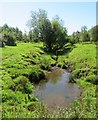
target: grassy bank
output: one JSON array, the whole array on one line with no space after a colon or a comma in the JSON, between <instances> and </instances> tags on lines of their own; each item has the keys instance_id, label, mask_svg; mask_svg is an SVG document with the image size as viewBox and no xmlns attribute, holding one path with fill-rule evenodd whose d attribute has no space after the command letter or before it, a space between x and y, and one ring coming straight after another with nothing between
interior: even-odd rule
<instances>
[{"instance_id":1,"label":"grassy bank","mask_svg":"<svg viewBox=\"0 0 98 120\"><path fill-rule=\"evenodd\" d=\"M41 79L45 79L45 75L46 69L48 69L50 65L50 64L54 64L55 62L51 57L43 52L40 47L42 47L42 43L35 44L27 43L23 43L19 44L17 46L11 47L6 46L6 47L2 49L2 67L1 65L2 73L2 106L3 110L2 113L3 117L9 118L12 117L12 118L17 117L23 118L24 117L35 117L39 114L43 115L42 114L42 103L39 101L37 99L34 95L33 92L34 92L34 88L33 83L37 83L40 82Z\"/></svg>"},{"instance_id":2,"label":"grassy bank","mask_svg":"<svg viewBox=\"0 0 98 120\"><path fill-rule=\"evenodd\" d=\"M56 56L48 54L43 51L43 43L19 43L17 46L11 47L6 46L5 48L2 48L2 64L0 67L2 70L2 106L3 110L2 113L3 117L10 118L22 118L29 117L27 118L36 117L40 118L43 117L54 117L61 118L59 117L82 118L95 118L96 116L96 99L95 95L96 83L96 48L95 44L76 44L73 50L58 57L58 59L56 62ZM47 112L47 108L34 96L34 88L33 83L37 83L41 80L45 79L45 75L46 71L50 69L51 67L55 65L64 68L69 68L70 70L72 75L71 82L76 82L82 86L83 90L80 101L76 101L73 103L73 107L68 110L58 110L56 114L52 115Z\"/></svg>"},{"instance_id":3,"label":"grassy bank","mask_svg":"<svg viewBox=\"0 0 98 120\"><path fill-rule=\"evenodd\" d=\"M66 65L67 62L67 66L69 66L71 73L72 77L70 81L73 82L77 82L83 89L83 93L81 95L80 101L76 101L73 103L73 107L70 110L70 114L69 112L68 117L83 118L95 118L97 117L96 102L96 87L98 82L97 81L96 74L97 70L96 65L96 45L94 44L86 44L82 43L84 44L76 44L74 48L65 58L61 56L58 58L60 59L59 62L62 58ZM65 115L66 117L66 114Z\"/></svg>"}]
</instances>

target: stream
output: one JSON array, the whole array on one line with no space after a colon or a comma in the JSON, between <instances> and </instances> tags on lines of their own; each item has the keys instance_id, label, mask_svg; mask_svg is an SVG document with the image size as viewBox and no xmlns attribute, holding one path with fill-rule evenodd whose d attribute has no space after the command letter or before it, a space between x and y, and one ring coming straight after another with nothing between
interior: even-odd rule
<instances>
[{"instance_id":1,"label":"stream","mask_svg":"<svg viewBox=\"0 0 98 120\"><path fill-rule=\"evenodd\" d=\"M46 76L47 80L46 81L42 81L38 84L35 87L35 94L37 98L43 101L43 103L45 103L51 111L57 110L55 109L59 106L60 108L64 108L70 106L71 104L74 100L79 98L81 90L79 86L75 83L69 83L70 73L69 73L65 70L58 68L55 69L49 72L47 72Z\"/></svg>"}]
</instances>

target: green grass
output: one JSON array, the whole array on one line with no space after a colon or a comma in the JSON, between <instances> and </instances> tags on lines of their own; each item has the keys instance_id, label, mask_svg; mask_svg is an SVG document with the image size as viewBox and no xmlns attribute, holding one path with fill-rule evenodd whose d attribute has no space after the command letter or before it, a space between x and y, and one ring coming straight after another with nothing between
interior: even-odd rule
<instances>
[{"instance_id":1,"label":"green grass","mask_svg":"<svg viewBox=\"0 0 98 120\"><path fill-rule=\"evenodd\" d=\"M74 66L73 65L74 69L80 68L87 67L88 67L92 68L93 66L93 68L96 67L96 45L94 44L76 44L74 49L70 54L69 52L68 58L68 62L71 62Z\"/></svg>"},{"instance_id":2,"label":"green grass","mask_svg":"<svg viewBox=\"0 0 98 120\"><path fill-rule=\"evenodd\" d=\"M44 117L53 118L63 118L61 117L70 118L95 118L96 116L96 97L95 92L96 84L95 84L97 80L96 77L96 45L94 44L76 44L72 51L71 51L59 56L57 62L56 60L56 56L44 52L43 49L43 43L41 42L39 43L18 43L17 46L11 47L12 46L7 46L3 48L2 49L2 64L0 68L2 68L2 77L1 75L2 83L2 95L3 101L2 105L3 109L2 114L3 112L3 117L8 118L23 118L27 117L29 118L33 117L40 118ZM64 110L60 110L60 109L54 114L50 114L47 109L45 105L34 96L34 87L32 83L35 82L40 82L41 79L45 79L45 73L54 65L64 68L69 68L71 72L72 77L70 82L74 81L81 86L82 86L83 90L80 101L75 101L70 109L65 108Z\"/></svg>"},{"instance_id":3,"label":"green grass","mask_svg":"<svg viewBox=\"0 0 98 120\"><path fill-rule=\"evenodd\" d=\"M83 92L81 96L81 100L80 100L81 102L79 104L79 112L78 109L74 108L76 112L77 117L86 118L96 118L96 93L95 95L96 91L96 84L97 80L96 75L97 70L96 65L96 45L94 44L76 44L74 49L69 53L65 61L70 63L71 64L70 68L72 72L71 71L72 76L72 80L73 78L81 87L82 85L83 91Z\"/></svg>"},{"instance_id":4,"label":"green grass","mask_svg":"<svg viewBox=\"0 0 98 120\"><path fill-rule=\"evenodd\" d=\"M33 43L35 44L27 43L19 43L18 45L13 47L9 46L2 48L2 67L1 65L2 71L2 77L1 75L2 83L2 90L3 88L2 94L2 98L3 102L2 105L3 109L2 114L3 112L3 117L10 118L16 117L15 118L19 117L23 118L29 116L27 117L35 116L41 116L42 111L46 112L44 111L46 110L42 110L41 105L42 107L42 103L39 101L37 99L34 95L33 93L34 91L34 87L32 83L38 82L42 79L45 79L45 74L46 70L50 67L51 64L55 63L55 60L52 59L51 56L46 54L41 48L43 45L43 43ZM45 69L42 69L42 65L43 67ZM16 107L16 111L15 109ZM39 115L38 114L39 112Z\"/></svg>"}]
</instances>

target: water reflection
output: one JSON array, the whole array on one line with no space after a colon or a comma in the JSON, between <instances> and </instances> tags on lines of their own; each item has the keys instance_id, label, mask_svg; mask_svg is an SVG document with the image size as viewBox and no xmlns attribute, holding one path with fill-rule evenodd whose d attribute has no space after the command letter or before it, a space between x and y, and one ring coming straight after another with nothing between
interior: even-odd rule
<instances>
[{"instance_id":1,"label":"water reflection","mask_svg":"<svg viewBox=\"0 0 98 120\"><path fill-rule=\"evenodd\" d=\"M68 106L72 103L73 100L77 99L80 95L80 90L78 85L74 83L75 84L67 82L69 81L70 74L66 71L61 69L57 69L55 70L54 70L50 72L47 73L46 78L47 76L47 81L44 81L37 85L36 88L35 92L36 96L44 102L50 109L55 110L57 106L63 107Z\"/></svg>"},{"instance_id":2,"label":"water reflection","mask_svg":"<svg viewBox=\"0 0 98 120\"><path fill-rule=\"evenodd\" d=\"M60 80L62 80L60 78L64 72L64 70L60 69L61 70L57 69L55 70L51 71L53 72L48 72L46 76L46 78L52 83L50 84L55 84Z\"/></svg>"}]
</instances>

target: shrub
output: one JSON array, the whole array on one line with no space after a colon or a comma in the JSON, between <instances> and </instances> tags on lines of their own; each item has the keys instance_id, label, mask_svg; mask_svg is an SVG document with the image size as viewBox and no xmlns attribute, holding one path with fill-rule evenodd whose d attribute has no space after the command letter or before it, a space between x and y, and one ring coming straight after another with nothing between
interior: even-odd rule
<instances>
[{"instance_id":1,"label":"shrub","mask_svg":"<svg viewBox=\"0 0 98 120\"><path fill-rule=\"evenodd\" d=\"M36 66L32 67L32 68L30 72L29 71L29 76L28 77L31 83L39 83L41 81L39 80L45 79L45 74L43 70L42 69L41 70L39 66Z\"/></svg>"},{"instance_id":2,"label":"shrub","mask_svg":"<svg viewBox=\"0 0 98 120\"><path fill-rule=\"evenodd\" d=\"M86 77L86 81L91 83L96 84L97 80L97 77L94 75L90 75Z\"/></svg>"},{"instance_id":3,"label":"shrub","mask_svg":"<svg viewBox=\"0 0 98 120\"><path fill-rule=\"evenodd\" d=\"M43 71L39 71L39 73L38 73L34 71L34 72L31 73L29 77L30 81L34 83L39 83L41 81L39 80L45 79L45 75Z\"/></svg>"},{"instance_id":4,"label":"shrub","mask_svg":"<svg viewBox=\"0 0 98 120\"><path fill-rule=\"evenodd\" d=\"M80 70L81 69L77 69L73 71L72 74L72 78L79 78Z\"/></svg>"},{"instance_id":5,"label":"shrub","mask_svg":"<svg viewBox=\"0 0 98 120\"><path fill-rule=\"evenodd\" d=\"M16 46L15 39L13 36L9 35L4 35L5 43L6 45L11 46Z\"/></svg>"},{"instance_id":6,"label":"shrub","mask_svg":"<svg viewBox=\"0 0 98 120\"><path fill-rule=\"evenodd\" d=\"M18 91L22 91L24 93L31 93L33 88L32 84L30 83L29 79L24 76L20 76L18 77L14 80L15 86L14 85L14 90Z\"/></svg>"},{"instance_id":7,"label":"shrub","mask_svg":"<svg viewBox=\"0 0 98 120\"><path fill-rule=\"evenodd\" d=\"M0 47L4 47L5 45L12 46L16 46L15 40L16 41L14 36L13 36L10 34L3 34L0 38Z\"/></svg>"}]
</instances>

